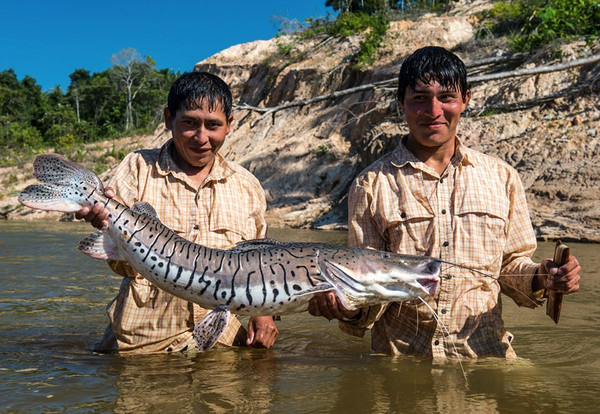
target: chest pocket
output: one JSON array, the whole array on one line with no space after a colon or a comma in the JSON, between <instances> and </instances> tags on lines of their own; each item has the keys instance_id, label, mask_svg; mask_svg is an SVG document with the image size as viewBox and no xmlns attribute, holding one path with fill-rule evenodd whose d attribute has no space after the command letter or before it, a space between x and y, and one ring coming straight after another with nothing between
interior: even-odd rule
<instances>
[{"instance_id":1,"label":"chest pocket","mask_svg":"<svg viewBox=\"0 0 600 414\"><path fill-rule=\"evenodd\" d=\"M456 201L455 208L456 223L455 227L457 248L455 253L459 256L464 254L466 257L456 257L461 262L476 267L489 264L501 259L506 241L507 231L507 225L509 217L509 201L504 193L498 194L489 187L478 186L475 190L466 189L464 197Z\"/></svg>"},{"instance_id":2,"label":"chest pocket","mask_svg":"<svg viewBox=\"0 0 600 414\"><path fill-rule=\"evenodd\" d=\"M381 202L372 213L379 231L387 241L389 250L409 254L429 254L428 249L433 231L434 215L432 211L426 206L414 199L408 200L404 200L401 194L397 205L389 202L385 205ZM405 197L411 194L405 194Z\"/></svg>"},{"instance_id":3,"label":"chest pocket","mask_svg":"<svg viewBox=\"0 0 600 414\"><path fill-rule=\"evenodd\" d=\"M214 201L210 214L209 221L209 231L219 239L219 243L224 243L223 247L229 247L243 240L249 240L257 238L257 231L255 219L251 214L251 207L245 200L237 200L219 199Z\"/></svg>"}]
</instances>

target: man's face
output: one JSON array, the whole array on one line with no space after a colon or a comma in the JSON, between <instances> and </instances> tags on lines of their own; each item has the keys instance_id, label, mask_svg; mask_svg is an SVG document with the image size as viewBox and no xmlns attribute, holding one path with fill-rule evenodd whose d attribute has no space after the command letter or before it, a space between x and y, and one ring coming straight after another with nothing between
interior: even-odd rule
<instances>
[{"instance_id":1,"label":"man's face","mask_svg":"<svg viewBox=\"0 0 600 414\"><path fill-rule=\"evenodd\" d=\"M207 109L208 105L203 104L200 109L192 109L180 108L173 117L167 107L164 112L166 127L171 130L177 155L176 160L180 167L187 172L192 172L212 167L216 154L223 144L226 137L229 132L233 116L227 119L223 110L219 107L212 112Z\"/></svg>"},{"instance_id":2,"label":"man's face","mask_svg":"<svg viewBox=\"0 0 600 414\"><path fill-rule=\"evenodd\" d=\"M470 91L467 90L466 98L463 100L460 92L443 87L436 81L426 84L419 81L414 90L407 86L403 101L399 103L403 110L410 133L418 145L431 148L443 146L445 144L453 144L460 117L465 110L470 97Z\"/></svg>"}]
</instances>

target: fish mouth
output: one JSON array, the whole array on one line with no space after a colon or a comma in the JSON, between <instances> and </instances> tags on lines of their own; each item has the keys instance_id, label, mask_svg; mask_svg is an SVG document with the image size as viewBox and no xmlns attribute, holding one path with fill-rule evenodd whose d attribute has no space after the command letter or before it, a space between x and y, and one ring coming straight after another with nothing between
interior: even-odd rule
<instances>
[{"instance_id":1,"label":"fish mouth","mask_svg":"<svg viewBox=\"0 0 600 414\"><path fill-rule=\"evenodd\" d=\"M425 291L427 295L431 296L435 295L438 289L439 285L439 277L435 276L433 277L427 277L419 278L417 281L421 288Z\"/></svg>"}]
</instances>

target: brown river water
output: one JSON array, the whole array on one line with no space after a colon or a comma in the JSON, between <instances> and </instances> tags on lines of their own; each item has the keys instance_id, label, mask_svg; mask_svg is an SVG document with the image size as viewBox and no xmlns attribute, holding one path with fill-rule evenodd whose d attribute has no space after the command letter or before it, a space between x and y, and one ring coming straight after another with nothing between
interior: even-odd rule
<instances>
[{"instance_id":1,"label":"brown river water","mask_svg":"<svg viewBox=\"0 0 600 414\"><path fill-rule=\"evenodd\" d=\"M334 322L304 314L285 316L278 326L280 332L274 349L220 349L193 356L171 355L135 356L97 355L89 351L92 344L100 338L106 325L105 306L118 290L120 277L113 275L103 262L91 259L76 251L77 242L92 229L83 223L0 222L0 412L15 413L65 412L74 413L116 412L270 413L590 413L600 411L600 245L570 243L571 252L578 257L584 269L580 293L565 297L560 325L555 325L545 314L544 309L519 309L505 296L504 301L506 327L516 336L513 344L521 359L515 362L493 359L458 363L438 364L410 357L392 357L370 354L368 337L354 338L341 333ZM269 236L284 241L316 241L343 245L347 241L345 232L270 229ZM553 243L540 243L535 260L552 255Z\"/></svg>"}]
</instances>

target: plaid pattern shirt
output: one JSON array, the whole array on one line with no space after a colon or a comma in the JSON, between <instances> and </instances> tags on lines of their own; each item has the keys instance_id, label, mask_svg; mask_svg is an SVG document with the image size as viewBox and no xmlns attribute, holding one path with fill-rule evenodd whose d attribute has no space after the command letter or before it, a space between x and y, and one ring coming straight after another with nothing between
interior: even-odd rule
<instances>
[{"instance_id":1,"label":"plaid pattern shirt","mask_svg":"<svg viewBox=\"0 0 600 414\"><path fill-rule=\"evenodd\" d=\"M214 248L230 248L239 241L265 237L266 230L265 215L266 205L264 192L257 179L246 170L234 163L227 162L218 154L208 176L199 189L175 163L168 152L173 145L171 139L160 148L133 152L127 156L117 168L108 185L113 187L118 197L125 205L132 207L135 202L144 201L153 205L163 223L182 237L199 244ZM136 272L124 262L112 262L111 268L124 277L118 295L107 305L107 313L110 321L103 339L95 347L96 351L115 351L133 353L149 353L178 351L194 345L192 333L195 323L210 311L176 297L156 287ZM226 331L219 341L223 345L241 344L245 339L245 330L236 318L231 318Z\"/></svg>"},{"instance_id":2,"label":"plaid pattern shirt","mask_svg":"<svg viewBox=\"0 0 600 414\"><path fill-rule=\"evenodd\" d=\"M489 356L516 357L511 345L512 335L505 330L501 315L501 292L511 297L519 306L534 307L540 304L540 292L532 292L532 278L539 265L532 262L531 257L536 248L536 240L529 215L524 191L516 170L500 160L467 148L457 139L456 153L441 176L417 158L404 145L406 136L395 150L377 161L358 176L349 193L349 245L407 254L432 256L461 266L442 265L441 286L435 297L427 299L429 307L417 300L364 308L358 321L340 322L340 329L361 337L370 328L373 351L387 354L415 354L441 359L457 354L472 358Z\"/></svg>"}]
</instances>

